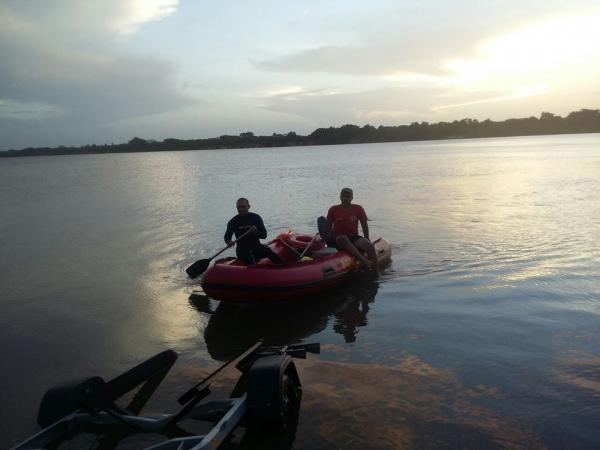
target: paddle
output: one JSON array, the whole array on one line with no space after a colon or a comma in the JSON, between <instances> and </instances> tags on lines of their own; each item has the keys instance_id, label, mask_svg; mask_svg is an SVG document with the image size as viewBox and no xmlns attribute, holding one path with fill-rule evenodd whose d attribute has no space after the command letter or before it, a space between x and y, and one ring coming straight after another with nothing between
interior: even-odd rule
<instances>
[{"instance_id":1,"label":"paddle","mask_svg":"<svg viewBox=\"0 0 600 450\"><path fill-rule=\"evenodd\" d=\"M231 246L227 246L221 250L210 258L198 260L187 268L186 272L191 279L193 279L205 272L209 265L212 259L219 255L229 248ZM246 236L252 230L249 229L236 239L233 243L234 244Z\"/></svg>"},{"instance_id":2,"label":"paddle","mask_svg":"<svg viewBox=\"0 0 600 450\"><path fill-rule=\"evenodd\" d=\"M309 243L304 249L300 255L298 256L298 260L300 261L307 251L308 251L319 234L318 231L313 237Z\"/></svg>"}]
</instances>

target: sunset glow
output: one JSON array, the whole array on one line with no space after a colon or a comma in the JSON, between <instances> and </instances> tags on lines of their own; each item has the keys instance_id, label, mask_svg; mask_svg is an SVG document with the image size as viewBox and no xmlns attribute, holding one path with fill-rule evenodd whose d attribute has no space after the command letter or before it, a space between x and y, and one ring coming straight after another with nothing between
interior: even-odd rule
<instances>
[{"instance_id":1,"label":"sunset glow","mask_svg":"<svg viewBox=\"0 0 600 450\"><path fill-rule=\"evenodd\" d=\"M425 2L410 6L382 0L367 5L356 1L323 4L312 0L301 5L243 2L219 4L173 0L114 0L86 5L60 0L49 6L34 7L26 2L13 2L0 7L0 49L11 63L3 66L0 81L0 150L39 145L80 145L92 142L122 142L138 136L162 141L165 137L202 138L252 131L258 135L293 131L305 135L318 128L347 124L400 125L416 121L450 121L464 118L501 120L539 115L544 110L559 115L600 106L600 12L596 2L538 4L493 6L488 4Z\"/></svg>"}]
</instances>

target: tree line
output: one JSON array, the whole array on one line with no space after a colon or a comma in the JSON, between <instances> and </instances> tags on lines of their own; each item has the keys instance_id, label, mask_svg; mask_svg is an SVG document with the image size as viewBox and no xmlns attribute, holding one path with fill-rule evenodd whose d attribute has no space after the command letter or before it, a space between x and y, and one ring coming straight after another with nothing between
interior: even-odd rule
<instances>
[{"instance_id":1,"label":"tree line","mask_svg":"<svg viewBox=\"0 0 600 450\"><path fill-rule=\"evenodd\" d=\"M238 135L224 135L213 138L187 140L168 138L162 141L148 140L136 137L126 143L97 145L91 144L78 147L40 147L0 152L0 157L50 155L87 154L159 151L219 149L347 144L473 138L580 133L593 133L600 132L600 110L582 109L561 117L548 112L542 112L540 117L514 118L501 121L466 119L438 123L414 122L408 125L374 127L370 125L359 126L349 124L339 127L319 128L305 136L291 132L283 134L274 133L270 136L257 136L251 132L245 132Z\"/></svg>"}]
</instances>

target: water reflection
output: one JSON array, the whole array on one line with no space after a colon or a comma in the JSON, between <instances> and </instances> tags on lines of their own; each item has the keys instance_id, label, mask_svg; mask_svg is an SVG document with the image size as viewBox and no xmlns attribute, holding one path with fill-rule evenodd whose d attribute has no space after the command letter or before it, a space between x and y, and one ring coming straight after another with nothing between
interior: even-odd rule
<instances>
[{"instance_id":1,"label":"water reflection","mask_svg":"<svg viewBox=\"0 0 600 450\"><path fill-rule=\"evenodd\" d=\"M210 316L204 332L204 336L208 351L212 358L219 360L225 360L251 345L259 339L264 339L267 346L286 345L303 341L326 328L331 317L334 319L333 329L335 333L342 335L347 343L355 342L359 328L366 326L368 322L367 317L370 304L374 302L379 286L378 280L365 278L333 293L313 297L313 298L280 304L270 304L251 306L232 304L222 302L215 307L215 303L203 294L195 293L190 296L189 301L192 306L201 312Z\"/></svg>"}]
</instances>

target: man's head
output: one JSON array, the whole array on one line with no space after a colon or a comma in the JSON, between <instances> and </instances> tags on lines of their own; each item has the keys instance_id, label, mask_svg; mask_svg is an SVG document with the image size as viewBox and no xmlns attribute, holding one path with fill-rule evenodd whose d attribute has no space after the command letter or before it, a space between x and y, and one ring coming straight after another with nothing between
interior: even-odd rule
<instances>
[{"instance_id":1,"label":"man's head","mask_svg":"<svg viewBox=\"0 0 600 450\"><path fill-rule=\"evenodd\" d=\"M346 206L350 205L353 198L353 192L351 188L345 187L341 190L340 194L340 198L342 205Z\"/></svg>"},{"instance_id":2,"label":"man's head","mask_svg":"<svg viewBox=\"0 0 600 450\"><path fill-rule=\"evenodd\" d=\"M247 215L249 210L250 206L248 199L241 197L243 198L239 198L236 202L236 207L239 215L243 216Z\"/></svg>"}]
</instances>

